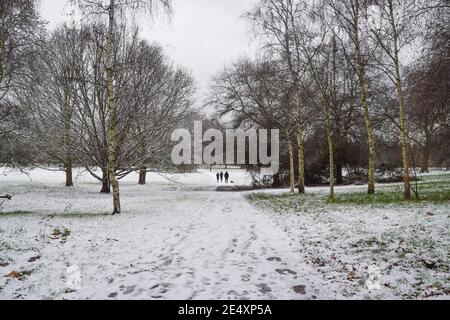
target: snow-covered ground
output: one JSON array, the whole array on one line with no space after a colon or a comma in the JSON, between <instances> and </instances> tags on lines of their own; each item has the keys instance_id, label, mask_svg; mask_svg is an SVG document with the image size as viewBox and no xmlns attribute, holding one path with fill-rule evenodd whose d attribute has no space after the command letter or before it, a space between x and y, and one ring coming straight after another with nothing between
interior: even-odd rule
<instances>
[{"instance_id":1,"label":"snow-covered ground","mask_svg":"<svg viewBox=\"0 0 450 320\"><path fill-rule=\"evenodd\" d=\"M266 207L250 203L245 197L251 192L216 192L215 172L206 170L184 175L176 174L165 177L150 173L147 186L136 185L137 175L132 175L121 181L123 214L111 217L111 195L99 194L99 183L83 173L77 175L75 188L65 188L63 173L33 170L29 177L12 172L0 177L0 194L14 193L13 200L4 203L0 213L0 298L7 299L282 299L367 298L414 298L404 294L414 292L419 278L424 282L441 282L419 297L449 297L441 293L449 286L448 262L449 254L449 204L411 207L374 208L341 206L335 212L322 207L305 212L277 213ZM409 252L409 245L416 238L425 262L417 261L417 268L407 268L403 261L414 258L418 252ZM234 184L250 184L250 177L243 171L229 170ZM382 253L385 247L401 251L398 257ZM309 189L319 194L326 192L326 188ZM425 263L434 264L429 269ZM271 191L279 193L286 190Z\"/></svg>"}]
</instances>

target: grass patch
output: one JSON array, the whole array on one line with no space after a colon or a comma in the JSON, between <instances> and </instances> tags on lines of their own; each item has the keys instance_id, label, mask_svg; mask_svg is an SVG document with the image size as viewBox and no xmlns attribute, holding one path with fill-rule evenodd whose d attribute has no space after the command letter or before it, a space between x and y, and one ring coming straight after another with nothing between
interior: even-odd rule
<instances>
[{"instance_id":1,"label":"grass patch","mask_svg":"<svg viewBox=\"0 0 450 320\"><path fill-rule=\"evenodd\" d=\"M59 229L61 228L55 228L52 233L51 235L52 239L57 240L55 239L60 239L64 242L66 241L69 236L70 236L71 232L69 229L65 228Z\"/></svg>"},{"instance_id":2,"label":"grass patch","mask_svg":"<svg viewBox=\"0 0 450 320\"><path fill-rule=\"evenodd\" d=\"M95 218L107 216L109 216L112 214L103 212L104 213L92 213L72 212L64 212L66 213L51 214L46 217L51 218L63 218L78 219L91 218Z\"/></svg>"},{"instance_id":3,"label":"grass patch","mask_svg":"<svg viewBox=\"0 0 450 320\"><path fill-rule=\"evenodd\" d=\"M5 216L15 216L26 215L30 215L34 213L30 211L26 211L18 210L19 211L2 212L0 210L0 217Z\"/></svg>"},{"instance_id":4,"label":"grass patch","mask_svg":"<svg viewBox=\"0 0 450 320\"><path fill-rule=\"evenodd\" d=\"M300 211L305 212L315 211L320 208L327 206L327 197L322 195L312 194L303 195L296 193L286 193L275 195L264 193L253 193L246 196L249 201L258 204L262 204L266 207L278 212L296 212Z\"/></svg>"},{"instance_id":5,"label":"grass patch","mask_svg":"<svg viewBox=\"0 0 450 320\"><path fill-rule=\"evenodd\" d=\"M309 193L303 195L296 193L285 193L276 195L267 193L253 193L247 196L247 199L252 202L263 205L268 208L278 212L306 212L320 208L331 208L337 205L372 205L382 207L388 205L403 205L425 203L441 203L450 202L450 175L446 174L437 176L427 176L421 177L422 180L418 182L417 187L413 181L413 188L418 188L419 192L419 199L416 199L413 191L413 199L408 201L404 200L403 188L402 184L387 186L377 186L375 194L371 195L367 194L365 190L347 192L349 191L340 192L338 187L336 191L335 199L330 199L327 194Z\"/></svg>"},{"instance_id":6,"label":"grass patch","mask_svg":"<svg viewBox=\"0 0 450 320\"><path fill-rule=\"evenodd\" d=\"M57 218L80 219L96 218L100 217L109 216L112 214L106 212L96 213L69 212L59 213L55 213L49 214L44 212L40 212L26 211L19 210L17 211L6 211L4 212L0 211L0 218L2 217L25 216L25 215L29 216L31 215L42 216L46 217L50 219Z\"/></svg>"},{"instance_id":7,"label":"grass patch","mask_svg":"<svg viewBox=\"0 0 450 320\"><path fill-rule=\"evenodd\" d=\"M355 204L359 205L370 204L380 204L384 205L389 204L419 203L423 202L440 203L450 201L450 175L443 175L445 176L429 182L429 177L425 177L423 181L418 182L416 186L413 182L413 187L418 189L419 198L417 198L413 192L411 201L404 201L403 188L397 185L389 187L378 187L375 194L371 195L364 192L359 192L337 193L335 199L329 201L330 203L339 204Z\"/></svg>"}]
</instances>

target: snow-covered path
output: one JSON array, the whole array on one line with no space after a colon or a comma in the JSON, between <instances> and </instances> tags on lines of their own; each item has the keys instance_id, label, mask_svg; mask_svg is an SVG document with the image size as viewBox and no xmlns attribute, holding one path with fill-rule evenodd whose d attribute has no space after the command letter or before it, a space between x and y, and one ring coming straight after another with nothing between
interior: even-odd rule
<instances>
[{"instance_id":1,"label":"snow-covered path","mask_svg":"<svg viewBox=\"0 0 450 320\"><path fill-rule=\"evenodd\" d=\"M300 267L293 262L295 254L291 249L288 239L283 232L257 214L245 201L240 194L210 192L202 197L200 193L190 195L190 200L198 204L172 218L177 224L168 227L170 232L165 233L166 239L162 241L163 247L158 250L159 254L154 276L162 280L163 287L155 297L163 297L166 290L170 289L174 291L169 297L186 299L195 298L201 299L220 298L294 298L293 286L306 283L293 274L304 270L293 271Z\"/></svg>"},{"instance_id":2,"label":"snow-covered path","mask_svg":"<svg viewBox=\"0 0 450 320\"><path fill-rule=\"evenodd\" d=\"M1 217L0 272L5 275L13 271L23 274L22 280L2 276L0 282L0 298L19 298L72 299L77 298L178 299L300 299L327 297L321 276L301 261L288 236L282 229L246 201L242 192L216 192L212 173L204 172L188 184L173 184L158 181L141 187L124 181L122 189L124 213L118 216L101 215L94 212L108 212L111 197L97 194L98 185L86 183L70 191L60 186L46 187L10 182L8 187L17 193L13 201L7 205L6 211L33 210L32 214L15 213ZM81 274L81 285L77 291L68 290L67 280L69 276L66 269L71 266L77 266ZM51 236L55 229L71 231L67 237Z\"/></svg>"},{"instance_id":3,"label":"snow-covered path","mask_svg":"<svg viewBox=\"0 0 450 320\"><path fill-rule=\"evenodd\" d=\"M164 241L166 248L161 250L160 262L156 271L168 286L174 285L175 297L186 299L235 298L243 299L260 298L289 299L302 297L293 288L307 288L309 298L314 294L312 283L305 276L310 270L299 262L286 234L263 216L257 214L239 193L226 193L208 192L205 198L199 199L200 195L193 194L191 199L202 205L190 208L191 212L187 215L181 214L178 219L180 223L174 228L175 236L170 236Z\"/></svg>"}]
</instances>

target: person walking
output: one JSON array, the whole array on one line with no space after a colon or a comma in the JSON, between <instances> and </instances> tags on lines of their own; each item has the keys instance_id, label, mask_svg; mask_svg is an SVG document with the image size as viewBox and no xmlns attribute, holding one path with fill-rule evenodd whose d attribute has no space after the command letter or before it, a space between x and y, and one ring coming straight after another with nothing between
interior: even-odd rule
<instances>
[{"instance_id":1,"label":"person walking","mask_svg":"<svg viewBox=\"0 0 450 320\"><path fill-rule=\"evenodd\" d=\"M220 172L220 181L223 182L223 178L224 176L223 172Z\"/></svg>"},{"instance_id":2,"label":"person walking","mask_svg":"<svg viewBox=\"0 0 450 320\"><path fill-rule=\"evenodd\" d=\"M229 173L226 171L224 175L225 179L225 182L228 183L229 177Z\"/></svg>"},{"instance_id":3,"label":"person walking","mask_svg":"<svg viewBox=\"0 0 450 320\"><path fill-rule=\"evenodd\" d=\"M218 171L216 175L217 181L217 183L219 183L220 177L220 175Z\"/></svg>"}]
</instances>

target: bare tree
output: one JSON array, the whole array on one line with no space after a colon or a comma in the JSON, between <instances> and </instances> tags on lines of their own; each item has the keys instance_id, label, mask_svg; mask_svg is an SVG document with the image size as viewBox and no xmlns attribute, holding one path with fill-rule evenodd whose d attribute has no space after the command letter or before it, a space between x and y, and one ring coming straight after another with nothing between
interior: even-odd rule
<instances>
[{"instance_id":1,"label":"bare tree","mask_svg":"<svg viewBox=\"0 0 450 320\"><path fill-rule=\"evenodd\" d=\"M17 165L16 152L16 145L19 144L19 134L25 125L22 112L18 107L16 102L12 96L12 91L17 85L17 80L26 73L26 66L28 62L33 60L33 55L34 49L39 41L42 28L42 24L40 21L37 6L37 1L31 0L19 0L15 1L1 1L0 4L0 135L1 161L12 165Z\"/></svg>"},{"instance_id":2,"label":"bare tree","mask_svg":"<svg viewBox=\"0 0 450 320\"><path fill-rule=\"evenodd\" d=\"M170 143L170 133L184 116L192 104L192 96L195 89L192 78L188 72L180 68L175 68L158 44L149 44L140 38L135 30L130 33L122 28L115 37L120 40L115 48L114 55L117 66L114 73L116 103L121 106L117 115L116 137L117 141L115 178L119 180L135 171L140 171L140 183L145 182L145 175L148 170L157 170L167 166ZM89 39L85 41L84 50L77 61L77 87L75 101L76 111L73 118L74 141L72 144L74 157L94 177L103 183L101 192L110 193L110 180L108 176L108 126L109 116L106 80L105 56L103 48L106 42L104 25L98 23L85 27Z\"/></svg>"},{"instance_id":3,"label":"bare tree","mask_svg":"<svg viewBox=\"0 0 450 320\"><path fill-rule=\"evenodd\" d=\"M261 0L254 10L244 15L254 23L257 34L262 37L267 41L266 48L273 52L284 65L290 76L289 80L292 86L295 99L295 118L298 158L298 189L300 193L305 193L304 180L304 125L301 86L301 78L305 71L305 65L300 54L299 42L295 32L298 31L298 21L297 16L300 14L302 6L298 1L292 0Z\"/></svg>"},{"instance_id":4,"label":"bare tree","mask_svg":"<svg viewBox=\"0 0 450 320\"><path fill-rule=\"evenodd\" d=\"M19 110L16 103L12 97L12 89L16 88L21 76L25 75L27 71L26 67L29 61L32 61L35 48L39 41L42 30L42 24L39 19L37 5L36 1L30 0L20 0L18 1L4 1L0 2L0 134L1 142L12 148L12 139L17 136L19 124L17 122ZM14 163L14 158L12 154L10 161Z\"/></svg>"},{"instance_id":5,"label":"bare tree","mask_svg":"<svg viewBox=\"0 0 450 320\"><path fill-rule=\"evenodd\" d=\"M76 79L78 74L76 69L77 61L84 48L84 41L82 32L74 27L63 25L55 30L49 38L40 48L39 53L33 63L29 65L29 73L21 78L19 87L16 91L16 97L22 108L26 109L32 125L29 132L33 140L33 147L42 159L48 162L56 161L63 164L63 169L66 175L66 186L73 186L73 174L72 170L73 162L72 146L73 138L72 119L75 111Z\"/></svg>"},{"instance_id":6,"label":"bare tree","mask_svg":"<svg viewBox=\"0 0 450 320\"><path fill-rule=\"evenodd\" d=\"M279 128L281 132L288 149L289 167L289 183L291 192L295 192L294 144L291 139L295 133L295 120L291 115L295 108L295 103L292 98L293 87L288 80L289 74L280 68L280 62L275 60L265 60L253 62L247 59L241 59L214 78L208 103L216 107L220 117L227 114L233 117L235 127L243 127L255 126L268 129Z\"/></svg>"},{"instance_id":7,"label":"bare tree","mask_svg":"<svg viewBox=\"0 0 450 320\"><path fill-rule=\"evenodd\" d=\"M339 1L327 0L327 6L330 10L331 18L330 25L336 29L335 34L341 45L341 49L353 67L358 77L359 83L359 96L360 104L363 109L364 120L366 125L368 149L369 149L368 182L368 193L372 195L375 191L376 148L375 143L373 123L370 114L367 93L367 67L371 53L368 49L366 38L367 34L364 18L365 16L363 10L365 10L364 3L359 0ZM350 43L350 49L346 48Z\"/></svg>"},{"instance_id":8,"label":"bare tree","mask_svg":"<svg viewBox=\"0 0 450 320\"><path fill-rule=\"evenodd\" d=\"M407 113L413 127L414 134L410 134L420 146L421 150L421 172L428 172L429 168L430 158L438 152L438 149L445 149L445 139L442 138L450 127L450 106L448 102L450 98L448 89L450 84L448 75L450 71L450 45L448 40L450 37L448 25L450 14L446 11L434 10L428 11L430 23L425 30L426 41L423 51L407 75L405 84L406 88L405 93L405 101L408 106Z\"/></svg>"},{"instance_id":9,"label":"bare tree","mask_svg":"<svg viewBox=\"0 0 450 320\"><path fill-rule=\"evenodd\" d=\"M141 9L148 9L152 12L156 5L162 5L169 13L171 9L170 0L157 0L159 1L145 0L130 1L122 0L110 0L106 3L101 0L96 1L82 0L78 1L84 12L91 14L107 15L107 26L105 50L106 78L106 82L108 101L108 128L107 132L108 148L108 178L113 190L113 214L118 214L121 212L119 184L116 178L117 156L118 143L117 138L117 130L118 114L114 86L114 75L115 63L113 55L114 46L118 44L115 38L116 29L119 21L129 12L134 12Z\"/></svg>"},{"instance_id":10,"label":"bare tree","mask_svg":"<svg viewBox=\"0 0 450 320\"><path fill-rule=\"evenodd\" d=\"M327 34L327 30L321 29L322 34L318 46L314 47L308 46L307 43L314 43L314 37L308 37L301 48L307 61L310 75L315 85L318 90L320 101L318 104L322 106L325 120L325 125L327 133L329 168L329 183L330 187L329 194L330 199L335 199L334 186L334 143L332 121L331 108L332 94L331 96L333 82L332 73L334 71L331 65L332 61L331 55L335 51L332 45L331 50L324 45L323 41ZM334 38L330 40L334 45ZM320 56L318 53L320 50Z\"/></svg>"},{"instance_id":11,"label":"bare tree","mask_svg":"<svg viewBox=\"0 0 450 320\"><path fill-rule=\"evenodd\" d=\"M422 9L417 5L415 1L410 0L401 1L385 0L377 3L374 7L376 8L372 14L378 23L372 24L370 30L376 42L381 48L384 53L384 61L380 61L380 66L387 76L395 86L398 105L398 124L400 132L400 142L402 154L404 189L404 195L405 199L411 199L410 169L409 138L404 91L404 64L401 57L402 50L406 48L417 38L418 34L415 30L414 25Z\"/></svg>"}]
</instances>

